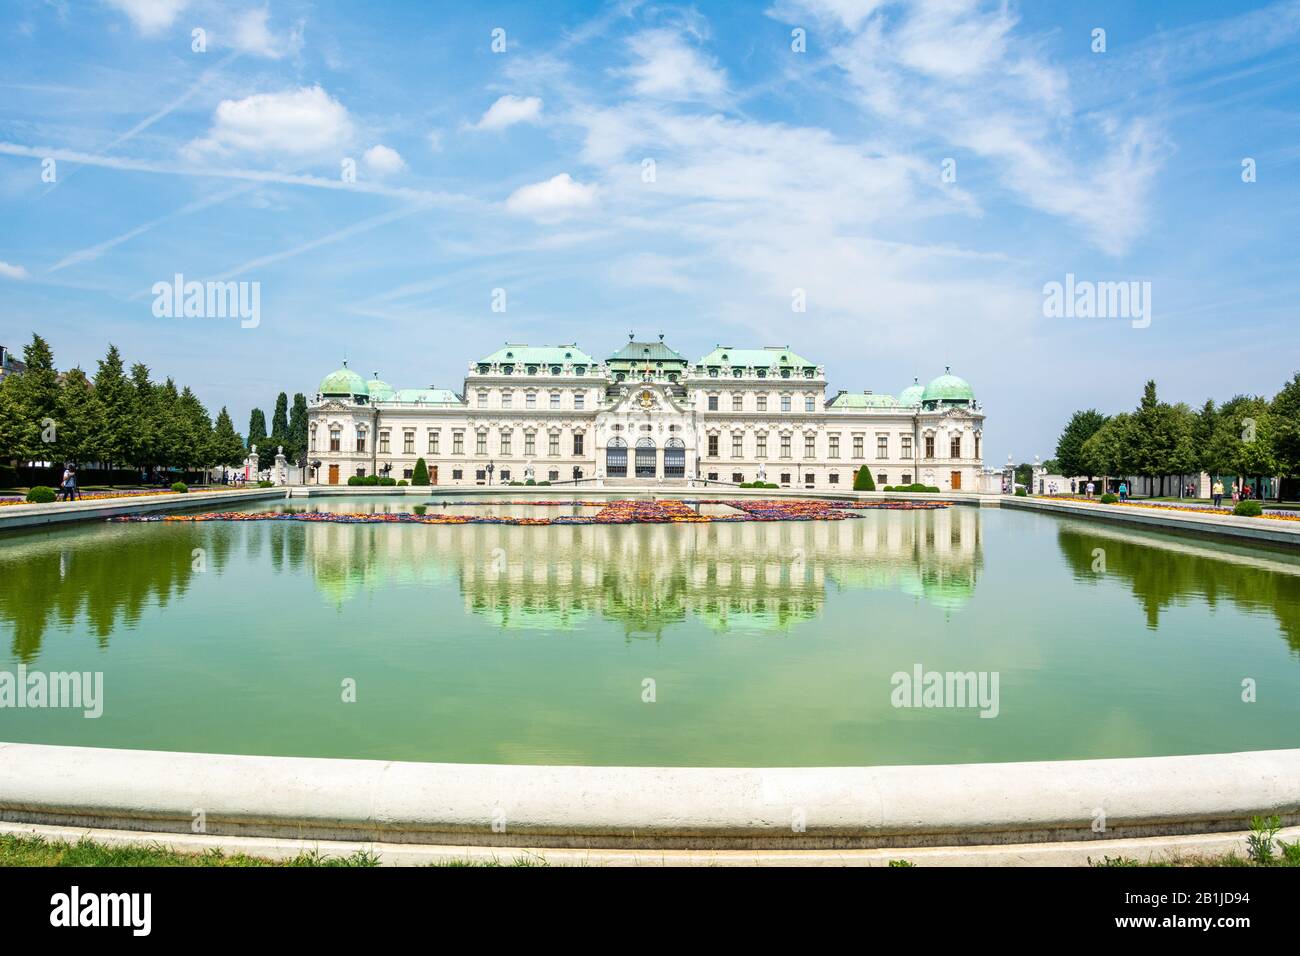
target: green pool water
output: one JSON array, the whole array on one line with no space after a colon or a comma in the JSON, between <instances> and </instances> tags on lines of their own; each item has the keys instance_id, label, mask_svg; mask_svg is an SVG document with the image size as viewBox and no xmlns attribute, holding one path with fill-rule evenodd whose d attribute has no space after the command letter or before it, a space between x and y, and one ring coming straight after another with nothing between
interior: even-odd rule
<instances>
[{"instance_id":1,"label":"green pool water","mask_svg":"<svg viewBox=\"0 0 1300 956\"><path fill-rule=\"evenodd\" d=\"M290 522L89 524L0 536L0 670L102 672L104 709L96 720L70 709L0 709L0 740L168 750L469 762L692 766L814 766L1063 759L1215 752L1300 746L1300 559L1296 555L1020 511L958 509L876 513L838 522L539 527L304 524ZM981 707L900 707L897 673L929 672L997 675L996 717L980 717ZM414 499L295 499L293 506L342 511L410 509ZM545 509L493 504L497 514L591 513L576 505ZM1243 701L1243 682L1254 682L1254 701Z\"/></svg>"}]
</instances>

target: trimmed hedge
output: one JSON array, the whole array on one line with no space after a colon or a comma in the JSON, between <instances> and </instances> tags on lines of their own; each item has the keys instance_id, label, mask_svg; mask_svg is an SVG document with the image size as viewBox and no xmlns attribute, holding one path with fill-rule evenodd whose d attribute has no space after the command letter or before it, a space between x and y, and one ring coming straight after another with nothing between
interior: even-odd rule
<instances>
[{"instance_id":1,"label":"trimmed hedge","mask_svg":"<svg viewBox=\"0 0 1300 956\"><path fill-rule=\"evenodd\" d=\"M864 465L856 471L854 477L853 490L858 491L875 491L876 487L868 466Z\"/></svg>"},{"instance_id":2,"label":"trimmed hedge","mask_svg":"<svg viewBox=\"0 0 1300 956\"><path fill-rule=\"evenodd\" d=\"M430 478L426 462L423 457L419 457L414 468L411 485L418 486L430 486Z\"/></svg>"},{"instance_id":3,"label":"trimmed hedge","mask_svg":"<svg viewBox=\"0 0 1300 956\"><path fill-rule=\"evenodd\" d=\"M913 483L909 485L886 486L882 489L886 492L930 493L939 493L940 489L936 486L930 486L919 483Z\"/></svg>"},{"instance_id":4,"label":"trimmed hedge","mask_svg":"<svg viewBox=\"0 0 1300 956\"><path fill-rule=\"evenodd\" d=\"M56 493L53 489L46 486L34 486L27 492L26 501L30 503L53 503L56 499Z\"/></svg>"},{"instance_id":5,"label":"trimmed hedge","mask_svg":"<svg viewBox=\"0 0 1300 956\"><path fill-rule=\"evenodd\" d=\"M738 487L742 488L765 489L775 489L779 488L779 485L767 482L754 481L754 482L741 482Z\"/></svg>"},{"instance_id":6,"label":"trimmed hedge","mask_svg":"<svg viewBox=\"0 0 1300 956\"><path fill-rule=\"evenodd\" d=\"M1024 488L1017 488L1015 491L1015 496L1020 497L1028 497L1028 491ZM1111 495L1112 499L1115 497Z\"/></svg>"},{"instance_id":7,"label":"trimmed hedge","mask_svg":"<svg viewBox=\"0 0 1300 956\"><path fill-rule=\"evenodd\" d=\"M1237 516L1244 516L1257 517L1262 516L1263 510L1261 502L1255 499L1245 499L1237 502L1233 509L1233 514Z\"/></svg>"},{"instance_id":8,"label":"trimmed hedge","mask_svg":"<svg viewBox=\"0 0 1300 956\"><path fill-rule=\"evenodd\" d=\"M189 489L185 483L181 481L176 481L171 486L171 491L178 493L187 493Z\"/></svg>"},{"instance_id":9,"label":"trimmed hedge","mask_svg":"<svg viewBox=\"0 0 1300 956\"><path fill-rule=\"evenodd\" d=\"M1105 492L1099 499L1101 503L1110 504L1118 503L1119 499L1117 495L1110 492Z\"/></svg>"}]
</instances>

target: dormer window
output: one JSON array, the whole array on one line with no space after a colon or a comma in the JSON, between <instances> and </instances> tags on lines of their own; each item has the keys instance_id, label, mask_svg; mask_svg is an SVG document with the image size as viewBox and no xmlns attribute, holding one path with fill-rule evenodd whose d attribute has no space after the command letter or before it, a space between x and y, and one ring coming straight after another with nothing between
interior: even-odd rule
<instances>
[{"instance_id":1,"label":"dormer window","mask_svg":"<svg viewBox=\"0 0 1300 956\"><path fill-rule=\"evenodd\" d=\"M576 365L575 368L575 373L580 376L585 375L587 371L587 367L584 365Z\"/></svg>"},{"instance_id":2,"label":"dormer window","mask_svg":"<svg viewBox=\"0 0 1300 956\"><path fill-rule=\"evenodd\" d=\"M538 366L534 364L528 365L526 370L528 375L536 375L538 370Z\"/></svg>"},{"instance_id":3,"label":"dormer window","mask_svg":"<svg viewBox=\"0 0 1300 956\"><path fill-rule=\"evenodd\" d=\"M552 365L550 370L552 375L557 376L561 374L562 370L561 366L557 365Z\"/></svg>"},{"instance_id":4,"label":"dormer window","mask_svg":"<svg viewBox=\"0 0 1300 956\"><path fill-rule=\"evenodd\" d=\"M758 378L766 378L767 373L767 369L763 368L758 368L756 371Z\"/></svg>"},{"instance_id":5,"label":"dormer window","mask_svg":"<svg viewBox=\"0 0 1300 956\"><path fill-rule=\"evenodd\" d=\"M514 370L513 364L503 364L501 367L502 374L507 375L511 375Z\"/></svg>"},{"instance_id":6,"label":"dormer window","mask_svg":"<svg viewBox=\"0 0 1300 956\"><path fill-rule=\"evenodd\" d=\"M815 369L811 367L804 368L804 377L807 379L813 379L815 376Z\"/></svg>"},{"instance_id":7,"label":"dormer window","mask_svg":"<svg viewBox=\"0 0 1300 956\"><path fill-rule=\"evenodd\" d=\"M486 364L478 364L478 374L484 375L488 374L490 370L490 365Z\"/></svg>"}]
</instances>

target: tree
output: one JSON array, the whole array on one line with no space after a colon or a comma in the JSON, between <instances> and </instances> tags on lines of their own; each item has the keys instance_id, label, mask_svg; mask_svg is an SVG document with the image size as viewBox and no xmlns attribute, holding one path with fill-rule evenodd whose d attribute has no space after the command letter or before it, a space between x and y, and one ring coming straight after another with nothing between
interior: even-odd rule
<instances>
[{"instance_id":1,"label":"tree","mask_svg":"<svg viewBox=\"0 0 1300 956\"><path fill-rule=\"evenodd\" d=\"M240 466L245 458L245 446L243 440L235 430L227 409L223 406L218 414L212 436L210 460L214 464L232 467Z\"/></svg>"},{"instance_id":2,"label":"tree","mask_svg":"<svg viewBox=\"0 0 1300 956\"><path fill-rule=\"evenodd\" d=\"M132 428L129 460L137 469L145 471L160 463L163 446L161 431L164 423L156 389L150 378L150 369L142 363L134 363L130 371Z\"/></svg>"},{"instance_id":3,"label":"tree","mask_svg":"<svg viewBox=\"0 0 1300 956\"><path fill-rule=\"evenodd\" d=\"M853 488L856 491L875 491L876 487L868 466L864 465L855 472Z\"/></svg>"},{"instance_id":4,"label":"tree","mask_svg":"<svg viewBox=\"0 0 1300 956\"><path fill-rule=\"evenodd\" d=\"M1095 477L1088 470L1082 454L1083 444L1105 424L1107 417L1094 409L1075 411L1057 442L1055 454L1061 474L1068 477L1082 476Z\"/></svg>"},{"instance_id":5,"label":"tree","mask_svg":"<svg viewBox=\"0 0 1300 956\"><path fill-rule=\"evenodd\" d=\"M1218 414L1215 432L1210 445L1209 459L1213 472L1253 478L1275 475L1279 469L1273 454L1274 439L1274 424L1268 400L1258 397L1239 395L1223 404Z\"/></svg>"},{"instance_id":6,"label":"tree","mask_svg":"<svg viewBox=\"0 0 1300 956\"><path fill-rule=\"evenodd\" d=\"M186 465L197 468L205 468L213 463L212 450L212 424L206 409L190 388L187 386L182 389L177 405L184 435L184 444L186 452Z\"/></svg>"},{"instance_id":7,"label":"tree","mask_svg":"<svg viewBox=\"0 0 1300 956\"><path fill-rule=\"evenodd\" d=\"M133 437L132 416L132 386L124 374L122 358L116 347L111 343L104 359L99 361L94 383L99 418L93 440L95 458L110 466L130 461Z\"/></svg>"},{"instance_id":8,"label":"tree","mask_svg":"<svg viewBox=\"0 0 1300 956\"><path fill-rule=\"evenodd\" d=\"M1274 398L1271 407L1271 416L1273 425L1272 442L1272 454L1280 474L1288 476L1300 475L1300 373L1296 373Z\"/></svg>"},{"instance_id":9,"label":"tree","mask_svg":"<svg viewBox=\"0 0 1300 956\"><path fill-rule=\"evenodd\" d=\"M93 460L96 425L100 417L96 394L84 371L77 366L64 375L59 392L57 421L58 425L55 449L59 460L79 464Z\"/></svg>"},{"instance_id":10,"label":"tree","mask_svg":"<svg viewBox=\"0 0 1300 956\"><path fill-rule=\"evenodd\" d=\"M419 457L415 465L411 482L412 486L426 486L430 485L430 478L427 466L423 457Z\"/></svg>"},{"instance_id":11,"label":"tree","mask_svg":"<svg viewBox=\"0 0 1300 956\"><path fill-rule=\"evenodd\" d=\"M295 393L289 420L288 442L286 444L286 452L294 462L304 460L307 452L309 427L308 418L308 410L306 398L302 393Z\"/></svg>"},{"instance_id":12,"label":"tree","mask_svg":"<svg viewBox=\"0 0 1300 956\"><path fill-rule=\"evenodd\" d=\"M254 408L250 415L247 443L247 447L250 454L254 445L261 447L261 455L266 456L266 441L267 437L265 416L261 409Z\"/></svg>"},{"instance_id":13,"label":"tree","mask_svg":"<svg viewBox=\"0 0 1300 956\"><path fill-rule=\"evenodd\" d=\"M22 428L19 418L16 383L18 376L12 375L0 381L0 462L15 460L22 457Z\"/></svg>"},{"instance_id":14,"label":"tree","mask_svg":"<svg viewBox=\"0 0 1300 956\"><path fill-rule=\"evenodd\" d=\"M17 437L16 457L23 460L51 461L56 454L52 446L57 439L59 383L52 352L48 344L41 336L33 334L32 340L24 349L25 372L13 377L11 387L12 413L15 417Z\"/></svg>"},{"instance_id":15,"label":"tree","mask_svg":"<svg viewBox=\"0 0 1300 956\"><path fill-rule=\"evenodd\" d=\"M1130 433L1132 429L1131 416L1127 413L1121 413L1112 417L1088 439L1083 443L1082 452L1083 473L1092 476L1110 477L1128 474L1132 469L1132 451Z\"/></svg>"},{"instance_id":16,"label":"tree","mask_svg":"<svg viewBox=\"0 0 1300 956\"><path fill-rule=\"evenodd\" d=\"M1195 414L1195 419L1192 426L1195 460L1194 471L1213 471L1210 461L1210 451L1217 424L1218 413L1214 400L1207 398L1200 411Z\"/></svg>"},{"instance_id":17,"label":"tree","mask_svg":"<svg viewBox=\"0 0 1300 956\"><path fill-rule=\"evenodd\" d=\"M289 437L288 406L288 400L285 392L280 392L277 398L272 418L270 441L271 447L285 446L286 452L291 451Z\"/></svg>"}]
</instances>

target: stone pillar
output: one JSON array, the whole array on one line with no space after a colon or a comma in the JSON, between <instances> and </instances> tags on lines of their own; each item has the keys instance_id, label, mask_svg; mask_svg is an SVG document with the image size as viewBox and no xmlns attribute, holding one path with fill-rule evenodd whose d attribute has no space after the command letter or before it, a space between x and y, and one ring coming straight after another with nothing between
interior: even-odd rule
<instances>
[{"instance_id":1,"label":"stone pillar","mask_svg":"<svg viewBox=\"0 0 1300 956\"><path fill-rule=\"evenodd\" d=\"M283 486L288 483L287 460L284 454L282 446L277 449L272 477L274 484L278 486Z\"/></svg>"},{"instance_id":2,"label":"stone pillar","mask_svg":"<svg viewBox=\"0 0 1300 956\"><path fill-rule=\"evenodd\" d=\"M249 455L246 460L245 467L247 480L255 484L258 479L259 471L259 456L257 452L257 446L253 445Z\"/></svg>"}]
</instances>

